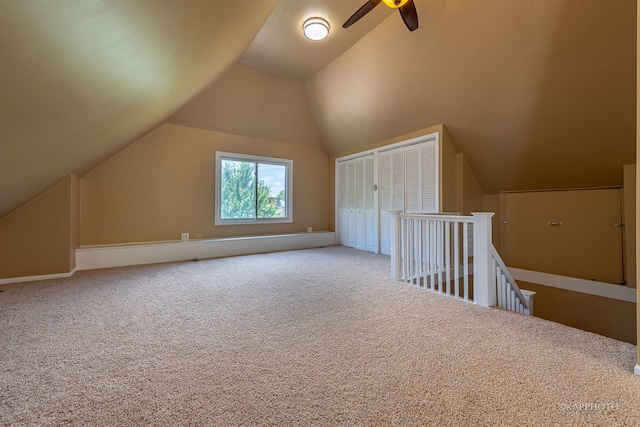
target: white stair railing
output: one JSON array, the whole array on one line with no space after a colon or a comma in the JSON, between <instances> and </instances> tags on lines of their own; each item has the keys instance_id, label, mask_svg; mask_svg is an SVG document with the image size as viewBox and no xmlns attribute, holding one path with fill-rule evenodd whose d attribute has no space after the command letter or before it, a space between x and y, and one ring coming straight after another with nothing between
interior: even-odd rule
<instances>
[{"instance_id":1,"label":"white stair railing","mask_svg":"<svg viewBox=\"0 0 640 427\"><path fill-rule=\"evenodd\" d=\"M496 306L508 310L527 315L533 315L533 297L536 292L525 290L521 290L504 263L494 246L491 244L491 255L495 270L496 288Z\"/></svg>"},{"instance_id":2,"label":"white stair railing","mask_svg":"<svg viewBox=\"0 0 640 427\"><path fill-rule=\"evenodd\" d=\"M433 291L488 307L495 306L529 315L533 314L533 292L521 291L491 242L491 219L494 213L474 213L470 216L439 214L405 214L400 211L392 211L391 250L391 260L392 278Z\"/></svg>"}]
</instances>

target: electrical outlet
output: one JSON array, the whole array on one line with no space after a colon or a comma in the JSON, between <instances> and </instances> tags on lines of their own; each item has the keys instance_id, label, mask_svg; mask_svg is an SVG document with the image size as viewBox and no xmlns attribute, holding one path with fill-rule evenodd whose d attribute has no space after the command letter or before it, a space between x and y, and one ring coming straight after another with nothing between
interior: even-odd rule
<instances>
[{"instance_id":1,"label":"electrical outlet","mask_svg":"<svg viewBox=\"0 0 640 427\"><path fill-rule=\"evenodd\" d=\"M313 231L312 227L307 227L307 232L309 233L313 232Z\"/></svg>"},{"instance_id":2,"label":"electrical outlet","mask_svg":"<svg viewBox=\"0 0 640 427\"><path fill-rule=\"evenodd\" d=\"M184 240L182 241L189 240L189 233L182 233L181 235L181 239Z\"/></svg>"}]
</instances>

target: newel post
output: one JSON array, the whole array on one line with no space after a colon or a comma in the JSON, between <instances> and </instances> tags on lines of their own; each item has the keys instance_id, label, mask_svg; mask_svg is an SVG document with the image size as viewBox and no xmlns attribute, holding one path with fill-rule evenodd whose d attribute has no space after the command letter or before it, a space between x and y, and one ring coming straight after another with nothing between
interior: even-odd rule
<instances>
[{"instance_id":1,"label":"newel post","mask_svg":"<svg viewBox=\"0 0 640 427\"><path fill-rule=\"evenodd\" d=\"M395 210L393 211L389 211L391 219L390 224L390 245L391 267L391 278L395 280L401 280L401 218L402 210Z\"/></svg>"},{"instance_id":2,"label":"newel post","mask_svg":"<svg viewBox=\"0 0 640 427\"><path fill-rule=\"evenodd\" d=\"M496 292L495 269L493 265L491 253L492 245L492 225L491 220L495 213L471 213L474 218L473 227L473 275L474 299L475 303L481 306L488 307L495 305Z\"/></svg>"}]
</instances>

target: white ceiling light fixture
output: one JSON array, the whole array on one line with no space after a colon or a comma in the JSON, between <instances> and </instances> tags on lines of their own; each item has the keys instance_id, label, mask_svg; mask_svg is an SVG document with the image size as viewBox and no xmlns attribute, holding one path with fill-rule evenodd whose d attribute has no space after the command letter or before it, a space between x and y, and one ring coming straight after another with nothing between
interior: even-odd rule
<instances>
[{"instance_id":1,"label":"white ceiling light fixture","mask_svg":"<svg viewBox=\"0 0 640 427\"><path fill-rule=\"evenodd\" d=\"M325 19L314 17L316 18L310 18L305 21L303 25L303 33L308 39L316 41L325 39L328 36L330 27L329 23Z\"/></svg>"}]
</instances>

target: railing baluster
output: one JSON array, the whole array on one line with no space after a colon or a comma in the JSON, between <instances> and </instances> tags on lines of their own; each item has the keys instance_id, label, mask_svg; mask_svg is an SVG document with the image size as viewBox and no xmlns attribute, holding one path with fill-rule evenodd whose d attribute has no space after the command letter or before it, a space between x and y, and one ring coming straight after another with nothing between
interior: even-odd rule
<instances>
[{"instance_id":1,"label":"railing baluster","mask_svg":"<svg viewBox=\"0 0 640 427\"><path fill-rule=\"evenodd\" d=\"M424 225L425 231L425 239L424 243L425 247L424 261L424 281L425 289L429 289L429 282L428 278L430 271L429 272L430 242L430 233L429 229L430 225L430 221L426 220Z\"/></svg>"},{"instance_id":2,"label":"railing baluster","mask_svg":"<svg viewBox=\"0 0 640 427\"><path fill-rule=\"evenodd\" d=\"M451 222L445 220L444 224L445 230L445 272L446 280L445 287L445 291L449 296L451 293L451 269L452 271L451 262Z\"/></svg>"},{"instance_id":3,"label":"railing baluster","mask_svg":"<svg viewBox=\"0 0 640 427\"><path fill-rule=\"evenodd\" d=\"M496 288L497 296L496 294L497 301L497 305L498 307L502 307L503 299L503 284L502 280L497 280L502 278L501 277L498 266L495 266L496 276Z\"/></svg>"},{"instance_id":4,"label":"railing baluster","mask_svg":"<svg viewBox=\"0 0 640 427\"><path fill-rule=\"evenodd\" d=\"M508 305L507 300L507 294L509 291L509 286L507 283L506 276L505 278L501 271L500 272L500 267L496 267L496 274L499 274L500 280L500 288L502 291L502 308L507 308Z\"/></svg>"},{"instance_id":5,"label":"railing baluster","mask_svg":"<svg viewBox=\"0 0 640 427\"><path fill-rule=\"evenodd\" d=\"M412 228L412 220L407 221L406 236L407 245L406 250L407 255L405 259L405 262L407 274L407 279L408 283L412 284L412 276L411 261L413 254L413 245L411 244Z\"/></svg>"},{"instance_id":6,"label":"railing baluster","mask_svg":"<svg viewBox=\"0 0 640 427\"><path fill-rule=\"evenodd\" d=\"M407 258L407 265L409 268L409 283L413 284L415 279L413 269L413 259L416 257L415 252L416 248L413 242L413 226L415 222L414 220L409 220L409 228L407 231L407 239L409 247L409 255Z\"/></svg>"},{"instance_id":7,"label":"railing baluster","mask_svg":"<svg viewBox=\"0 0 640 427\"><path fill-rule=\"evenodd\" d=\"M418 249L416 259L414 260L416 271L416 276L417 286L421 287L421 278L423 273L422 270L422 258L423 254L422 237L422 226L423 220L417 220L415 234L416 245Z\"/></svg>"},{"instance_id":8,"label":"railing baluster","mask_svg":"<svg viewBox=\"0 0 640 427\"><path fill-rule=\"evenodd\" d=\"M437 257L437 261L438 283L438 291L442 293L443 291L443 273L444 255L443 251L444 243L444 225L442 221L437 221L438 228Z\"/></svg>"},{"instance_id":9,"label":"railing baluster","mask_svg":"<svg viewBox=\"0 0 640 427\"><path fill-rule=\"evenodd\" d=\"M422 260L421 258L422 268L422 284L425 289L429 288L427 283L428 265L428 220L422 221L422 226L421 245L423 249Z\"/></svg>"},{"instance_id":10,"label":"railing baluster","mask_svg":"<svg viewBox=\"0 0 640 427\"><path fill-rule=\"evenodd\" d=\"M402 223L402 262L402 276L404 281L408 283L407 255L408 257L407 250L408 245L407 238L407 229L408 225L407 224L408 220L403 218Z\"/></svg>"},{"instance_id":11,"label":"railing baluster","mask_svg":"<svg viewBox=\"0 0 640 427\"><path fill-rule=\"evenodd\" d=\"M463 266L464 288L464 300L469 300L469 242L468 238L469 236L468 223L464 222L463 225Z\"/></svg>"},{"instance_id":12,"label":"railing baluster","mask_svg":"<svg viewBox=\"0 0 640 427\"><path fill-rule=\"evenodd\" d=\"M435 268L436 260L436 225L435 221L431 220L430 223L430 268L429 266L430 274L430 289L435 291L435 274L436 266Z\"/></svg>"},{"instance_id":13,"label":"railing baluster","mask_svg":"<svg viewBox=\"0 0 640 427\"><path fill-rule=\"evenodd\" d=\"M460 297L459 288L459 266L460 260L459 235L459 231L460 223L453 223L453 232L454 236L453 239L454 247L453 251L454 281L454 292L456 297Z\"/></svg>"}]
</instances>

